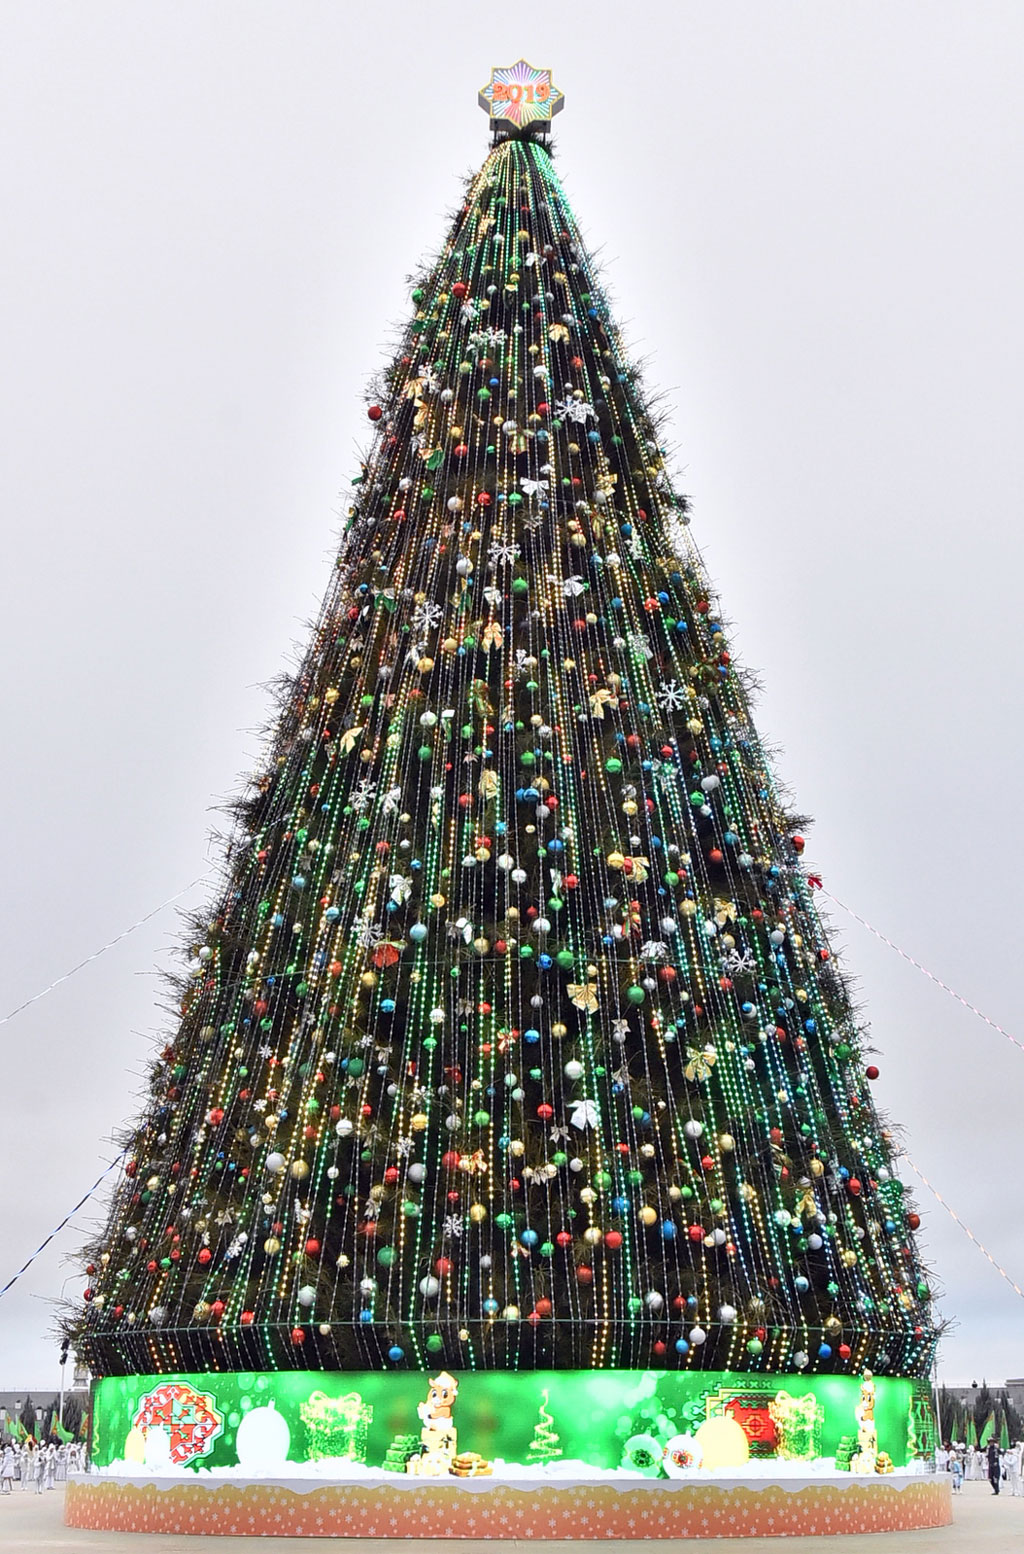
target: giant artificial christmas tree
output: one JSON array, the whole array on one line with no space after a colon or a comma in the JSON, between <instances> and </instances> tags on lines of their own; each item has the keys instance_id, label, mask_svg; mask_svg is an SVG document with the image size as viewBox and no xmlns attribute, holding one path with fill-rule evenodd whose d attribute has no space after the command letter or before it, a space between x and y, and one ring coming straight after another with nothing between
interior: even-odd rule
<instances>
[{"instance_id":1,"label":"giant artificial christmas tree","mask_svg":"<svg viewBox=\"0 0 1024 1554\"><path fill-rule=\"evenodd\" d=\"M560 97L545 71L496 71L486 96L496 134L435 263L415 282L404 341L367 409L375 436L354 492L332 582L302 664L284 700L263 774L242 801L221 892L194 932L177 1027L158 1060L102 1243L93 1250L79 1348L106 1375L231 1371L631 1369L925 1375L936 1340L910 1210L870 1094L857 1018L817 913L796 819L786 812L751 717L748 698L637 374L625 353L543 135Z\"/></svg>"}]
</instances>

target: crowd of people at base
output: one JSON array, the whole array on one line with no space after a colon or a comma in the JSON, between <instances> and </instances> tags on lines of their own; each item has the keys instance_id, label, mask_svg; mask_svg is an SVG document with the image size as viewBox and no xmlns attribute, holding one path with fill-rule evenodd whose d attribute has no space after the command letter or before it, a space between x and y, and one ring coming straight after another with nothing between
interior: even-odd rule
<instances>
[{"instance_id":1,"label":"crowd of people at base","mask_svg":"<svg viewBox=\"0 0 1024 1554\"><path fill-rule=\"evenodd\" d=\"M18 1446L8 1443L0 1452L0 1495L11 1495L16 1482L20 1482L22 1491L31 1487L39 1494L65 1481L71 1472L80 1471L84 1465L84 1444L79 1442L39 1444L29 1440Z\"/></svg>"},{"instance_id":2,"label":"crowd of people at base","mask_svg":"<svg viewBox=\"0 0 1024 1554\"><path fill-rule=\"evenodd\" d=\"M964 1479L989 1482L994 1494L998 1495L1002 1487L1013 1497L1024 1497L1024 1444L1018 1443L1003 1449L993 1438L985 1448L955 1443L946 1443L936 1450L936 1468L938 1472L949 1472L952 1476L953 1493L960 1493Z\"/></svg>"}]
</instances>

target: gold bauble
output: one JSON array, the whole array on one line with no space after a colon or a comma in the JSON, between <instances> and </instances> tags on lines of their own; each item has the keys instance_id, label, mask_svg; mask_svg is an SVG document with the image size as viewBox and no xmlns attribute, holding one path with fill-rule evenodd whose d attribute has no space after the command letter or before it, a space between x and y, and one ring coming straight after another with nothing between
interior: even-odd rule
<instances>
[{"instance_id":1,"label":"gold bauble","mask_svg":"<svg viewBox=\"0 0 1024 1554\"><path fill-rule=\"evenodd\" d=\"M421 1112L412 1115L410 1122L411 1129L415 1132L425 1130L428 1124L428 1115Z\"/></svg>"},{"instance_id":2,"label":"gold bauble","mask_svg":"<svg viewBox=\"0 0 1024 1554\"><path fill-rule=\"evenodd\" d=\"M652 1226L657 1222L658 1216L657 1211L649 1205L646 1205L640 1209L640 1218L642 1223L647 1226Z\"/></svg>"}]
</instances>

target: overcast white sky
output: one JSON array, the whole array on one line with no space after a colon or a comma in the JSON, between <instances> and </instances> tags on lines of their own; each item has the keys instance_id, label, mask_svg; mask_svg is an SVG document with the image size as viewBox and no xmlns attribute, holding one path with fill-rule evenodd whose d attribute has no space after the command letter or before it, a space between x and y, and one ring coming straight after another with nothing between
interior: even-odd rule
<instances>
[{"instance_id":1,"label":"overcast white sky","mask_svg":"<svg viewBox=\"0 0 1024 1554\"><path fill-rule=\"evenodd\" d=\"M1022 560L1024 6L887 0L514 5L272 0L5 0L0 6L0 417L2 1014L204 872L210 809L255 762L266 693L328 581L339 507L366 430L364 386L407 303L405 276L439 243L464 174L487 154L487 123L475 99L492 66L524 56L553 69L567 102L557 126L558 167L653 386L664 390L697 536L736 628L737 650L766 683L758 718L800 806L817 817L806 856L827 886L1024 1040L1021 977ZM81 1196L112 1156L107 1136L129 1115L151 1042L165 1030L154 967L168 964L177 926L171 908L0 1031L0 1286ZM881 1054L877 1098L904 1125L913 1159L1016 1279L1024 1285L1024 1056L839 913L846 965L857 973ZM924 1192L925 1241L956 1327L939 1366L950 1381L1024 1374L1024 1304ZM83 1213L0 1304L0 1388L56 1386L57 1352L43 1298L57 1294L89 1216Z\"/></svg>"}]
</instances>

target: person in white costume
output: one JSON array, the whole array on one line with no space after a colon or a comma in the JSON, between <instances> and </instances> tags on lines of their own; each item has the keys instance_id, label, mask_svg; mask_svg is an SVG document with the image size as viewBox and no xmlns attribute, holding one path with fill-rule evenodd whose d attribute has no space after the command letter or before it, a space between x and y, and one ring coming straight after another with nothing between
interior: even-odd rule
<instances>
[{"instance_id":1,"label":"person in white costume","mask_svg":"<svg viewBox=\"0 0 1024 1554\"><path fill-rule=\"evenodd\" d=\"M15 1455L13 1447L9 1444L3 1448L2 1458L0 1456L0 1492L4 1495L11 1495L15 1474Z\"/></svg>"}]
</instances>

